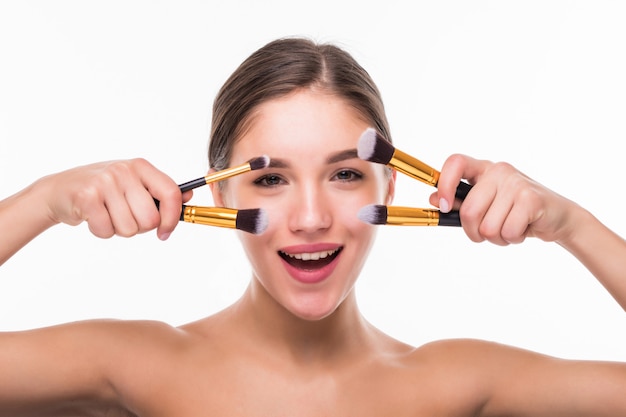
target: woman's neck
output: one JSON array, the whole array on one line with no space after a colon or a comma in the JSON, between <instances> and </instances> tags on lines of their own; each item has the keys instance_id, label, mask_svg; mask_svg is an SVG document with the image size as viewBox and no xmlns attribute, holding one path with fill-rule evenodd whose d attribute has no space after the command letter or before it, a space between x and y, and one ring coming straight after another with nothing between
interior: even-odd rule
<instances>
[{"instance_id":1,"label":"woman's neck","mask_svg":"<svg viewBox=\"0 0 626 417\"><path fill-rule=\"evenodd\" d=\"M374 341L374 335L379 333L360 315L353 289L337 309L328 316L318 320L308 320L296 316L276 301L254 277L244 295L230 309L236 322L241 324L247 337L254 338L259 345L299 362L325 362L344 361L346 356L358 356L359 352L363 353Z\"/></svg>"}]
</instances>

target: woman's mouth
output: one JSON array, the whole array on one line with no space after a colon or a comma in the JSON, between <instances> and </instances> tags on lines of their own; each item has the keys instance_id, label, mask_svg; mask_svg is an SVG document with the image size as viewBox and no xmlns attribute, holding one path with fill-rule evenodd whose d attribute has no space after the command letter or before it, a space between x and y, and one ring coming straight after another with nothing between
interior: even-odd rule
<instances>
[{"instance_id":1,"label":"woman's mouth","mask_svg":"<svg viewBox=\"0 0 626 417\"><path fill-rule=\"evenodd\" d=\"M334 262L342 251L343 247L337 247L333 249L313 251L278 251L279 255L284 262L287 270L293 278L301 282L308 283L312 283L321 281L328 277L334 269L336 262Z\"/></svg>"},{"instance_id":2,"label":"woman's mouth","mask_svg":"<svg viewBox=\"0 0 626 417\"><path fill-rule=\"evenodd\" d=\"M336 249L314 252L290 253L279 251L279 255L288 263L293 266L300 269L311 270L322 268L332 262L342 249L341 247Z\"/></svg>"}]
</instances>

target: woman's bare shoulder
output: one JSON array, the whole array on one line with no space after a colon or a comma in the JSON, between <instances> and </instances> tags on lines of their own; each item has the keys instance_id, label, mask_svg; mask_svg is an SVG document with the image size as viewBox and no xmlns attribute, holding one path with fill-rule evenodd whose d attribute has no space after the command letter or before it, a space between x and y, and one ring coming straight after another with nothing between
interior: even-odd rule
<instances>
[{"instance_id":1,"label":"woman's bare shoulder","mask_svg":"<svg viewBox=\"0 0 626 417\"><path fill-rule=\"evenodd\" d=\"M196 321L179 325L175 325L162 321L145 319L141 320L97 319L73 322L50 327L40 331L46 331L52 334L69 333L79 340L83 337L103 342L107 345L116 344L122 344L128 347L135 345L142 350L148 346L152 349L163 349L180 348L189 344L193 344L210 335L213 324L219 321L218 315L207 317Z\"/></svg>"},{"instance_id":2,"label":"woman's bare shoulder","mask_svg":"<svg viewBox=\"0 0 626 417\"><path fill-rule=\"evenodd\" d=\"M491 397L498 388L518 377L520 369L532 366L538 369L557 360L542 354L496 342L474 339L447 339L427 343L412 350L406 357L404 361L410 375L414 378L427 377L433 387L437 385L443 390L462 390L467 393L471 393L472 401L483 401Z\"/></svg>"},{"instance_id":3,"label":"woman's bare shoulder","mask_svg":"<svg viewBox=\"0 0 626 417\"><path fill-rule=\"evenodd\" d=\"M73 322L50 327L46 329L33 330L33 332L49 333L58 335L66 333L72 336L76 342L80 342L83 338L100 343L104 343L109 346L118 344L123 345L142 344L146 343L154 346L156 341L158 343L168 342L182 342L185 337L185 332L178 328L172 325L161 321L151 320L132 320L110 319L94 319L89 320Z\"/></svg>"},{"instance_id":4,"label":"woman's bare shoulder","mask_svg":"<svg viewBox=\"0 0 626 417\"><path fill-rule=\"evenodd\" d=\"M427 362L439 366L457 369L469 368L467 369L480 368L485 369L485 365L500 366L505 363L514 363L534 359L548 359L548 356L497 342L475 339L463 339L447 339L429 342L412 350L408 359L422 363Z\"/></svg>"}]
</instances>

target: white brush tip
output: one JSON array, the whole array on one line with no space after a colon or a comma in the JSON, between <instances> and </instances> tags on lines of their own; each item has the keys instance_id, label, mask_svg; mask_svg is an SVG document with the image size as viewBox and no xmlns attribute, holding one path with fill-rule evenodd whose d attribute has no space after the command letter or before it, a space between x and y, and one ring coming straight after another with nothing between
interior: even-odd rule
<instances>
[{"instance_id":1,"label":"white brush tip","mask_svg":"<svg viewBox=\"0 0 626 417\"><path fill-rule=\"evenodd\" d=\"M253 234L261 234L268 228L268 217L265 210L261 209L242 209L237 212L235 228Z\"/></svg>"},{"instance_id":2,"label":"white brush tip","mask_svg":"<svg viewBox=\"0 0 626 417\"><path fill-rule=\"evenodd\" d=\"M264 232L267 228L269 224L269 218L267 212L263 209L259 209L259 214L257 219L257 223L256 234L260 234Z\"/></svg>"},{"instance_id":3,"label":"white brush tip","mask_svg":"<svg viewBox=\"0 0 626 417\"><path fill-rule=\"evenodd\" d=\"M387 216L386 206L382 205L371 204L363 207L358 211L357 216L358 219L366 223L378 225L379 224L385 224Z\"/></svg>"},{"instance_id":4,"label":"white brush tip","mask_svg":"<svg viewBox=\"0 0 626 417\"><path fill-rule=\"evenodd\" d=\"M375 128L367 128L361 135L358 142L357 149L357 154L360 159L369 160L374 154L375 148L377 141L377 134Z\"/></svg>"},{"instance_id":5,"label":"white brush tip","mask_svg":"<svg viewBox=\"0 0 626 417\"><path fill-rule=\"evenodd\" d=\"M256 158L254 158L249 161L251 171L252 170L262 169L269 166L270 160L269 156L265 155Z\"/></svg>"}]
</instances>

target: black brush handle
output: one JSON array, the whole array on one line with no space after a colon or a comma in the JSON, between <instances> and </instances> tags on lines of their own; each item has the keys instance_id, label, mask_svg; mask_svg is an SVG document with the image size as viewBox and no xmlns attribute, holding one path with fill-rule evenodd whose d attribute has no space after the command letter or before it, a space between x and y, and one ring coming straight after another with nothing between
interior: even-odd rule
<instances>
[{"instance_id":1,"label":"black brush handle","mask_svg":"<svg viewBox=\"0 0 626 417\"><path fill-rule=\"evenodd\" d=\"M206 185L207 183L206 177L201 177L194 180L189 181L182 184L179 184L179 188L181 192L181 193Z\"/></svg>"},{"instance_id":2,"label":"black brush handle","mask_svg":"<svg viewBox=\"0 0 626 417\"><path fill-rule=\"evenodd\" d=\"M472 185L469 184L463 181L461 181L457 187L455 194L455 197L460 200L464 200L467 195L472 188Z\"/></svg>"},{"instance_id":3,"label":"black brush handle","mask_svg":"<svg viewBox=\"0 0 626 417\"><path fill-rule=\"evenodd\" d=\"M178 186L181 192L181 193L206 185L206 177L202 177L195 179L179 185ZM185 219L183 214L185 209L185 205L184 204L181 209L181 214L179 220L182 221ZM158 210L160 207L160 202L154 197L154 202Z\"/></svg>"},{"instance_id":4,"label":"black brush handle","mask_svg":"<svg viewBox=\"0 0 626 417\"><path fill-rule=\"evenodd\" d=\"M184 205L182 205L181 210L181 215L180 213L179 221L183 221L184 219L184 211L186 206ZM160 207L160 201L155 198L153 198L155 204L158 210Z\"/></svg>"},{"instance_id":5,"label":"black brush handle","mask_svg":"<svg viewBox=\"0 0 626 417\"><path fill-rule=\"evenodd\" d=\"M450 211L452 212L445 213L439 212L439 219L438 226L445 226L460 227L461 225L459 211Z\"/></svg>"},{"instance_id":6,"label":"black brush handle","mask_svg":"<svg viewBox=\"0 0 626 417\"><path fill-rule=\"evenodd\" d=\"M455 194L455 198L460 200L463 201L471 190L473 186L468 183L464 181L460 181L456 189ZM434 185L434 186L438 188L439 184L438 183Z\"/></svg>"}]
</instances>

